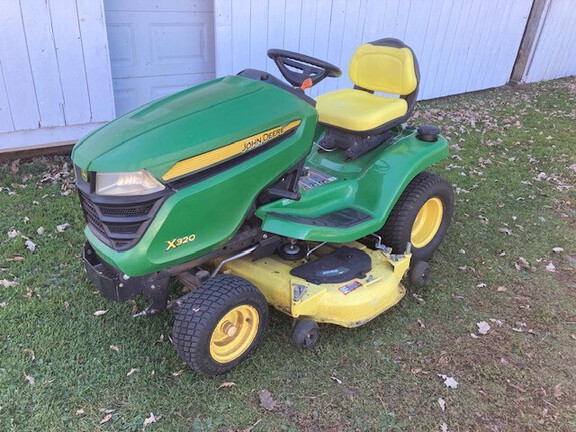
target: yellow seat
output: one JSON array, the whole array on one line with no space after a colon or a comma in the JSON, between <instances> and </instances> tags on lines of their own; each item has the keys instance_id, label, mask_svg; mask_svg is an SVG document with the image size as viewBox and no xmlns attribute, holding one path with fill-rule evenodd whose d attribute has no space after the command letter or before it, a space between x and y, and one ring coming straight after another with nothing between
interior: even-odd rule
<instances>
[{"instance_id":1,"label":"yellow seat","mask_svg":"<svg viewBox=\"0 0 576 432\"><path fill-rule=\"evenodd\" d=\"M343 89L328 93L317 97L317 107L320 122L336 126L345 129L356 131L364 131L374 129L382 125L406 114L408 105L404 99L387 97L371 94L365 91L353 89Z\"/></svg>"},{"instance_id":2,"label":"yellow seat","mask_svg":"<svg viewBox=\"0 0 576 432\"><path fill-rule=\"evenodd\" d=\"M316 108L319 114L319 121L324 124L356 132L370 132L398 124L406 120L413 110L417 95L419 75L417 62L411 49L397 39L383 39L360 46L354 54L349 65L349 77L355 85L354 89L338 90L318 96ZM400 97L390 97L373 94L376 91Z\"/></svg>"}]
</instances>

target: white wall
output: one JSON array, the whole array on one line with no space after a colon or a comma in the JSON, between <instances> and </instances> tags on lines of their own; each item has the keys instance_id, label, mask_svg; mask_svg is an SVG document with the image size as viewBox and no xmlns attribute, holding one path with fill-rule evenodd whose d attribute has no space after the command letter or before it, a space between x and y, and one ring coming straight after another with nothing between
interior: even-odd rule
<instances>
[{"instance_id":1,"label":"white wall","mask_svg":"<svg viewBox=\"0 0 576 432\"><path fill-rule=\"evenodd\" d=\"M110 65L102 0L1 0L0 13L0 151L76 139L95 127L114 118L114 106Z\"/></svg>"},{"instance_id":2,"label":"white wall","mask_svg":"<svg viewBox=\"0 0 576 432\"><path fill-rule=\"evenodd\" d=\"M281 48L305 53L328 61L340 66L346 75L338 80L327 79L313 90L314 94L352 85L347 76L348 62L355 49L363 43L385 37L399 38L413 48L419 60L422 75L420 99L425 99L504 85L508 83L533 0L316 0L215 0L216 65L217 75L236 73L245 68L265 69L278 76L277 67L265 56L268 48Z\"/></svg>"},{"instance_id":3,"label":"white wall","mask_svg":"<svg viewBox=\"0 0 576 432\"><path fill-rule=\"evenodd\" d=\"M533 82L558 78L572 75L576 75L576 2L572 0L552 0L547 3L541 21L523 79L524 82Z\"/></svg>"}]
</instances>

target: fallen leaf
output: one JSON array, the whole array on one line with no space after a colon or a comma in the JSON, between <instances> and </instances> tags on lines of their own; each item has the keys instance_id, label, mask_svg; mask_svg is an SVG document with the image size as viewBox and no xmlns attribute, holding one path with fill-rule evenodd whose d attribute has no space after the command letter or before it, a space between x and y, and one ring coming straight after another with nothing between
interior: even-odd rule
<instances>
[{"instance_id":1,"label":"fallen leaf","mask_svg":"<svg viewBox=\"0 0 576 432\"><path fill-rule=\"evenodd\" d=\"M277 407L277 403L272 396L272 394L267 390L259 390L258 394L260 401L260 406L265 409L269 411L274 411Z\"/></svg>"},{"instance_id":2,"label":"fallen leaf","mask_svg":"<svg viewBox=\"0 0 576 432\"><path fill-rule=\"evenodd\" d=\"M497 289L498 292L503 292L507 291L507 287L505 286L498 286Z\"/></svg>"},{"instance_id":3,"label":"fallen leaf","mask_svg":"<svg viewBox=\"0 0 576 432\"><path fill-rule=\"evenodd\" d=\"M447 387L456 389L458 387L458 383L454 377L452 377L442 374L436 374L440 377L444 379L444 383Z\"/></svg>"},{"instance_id":4,"label":"fallen leaf","mask_svg":"<svg viewBox=\"0 0 576 432\"><path fill-rule=\"evenodd\" d=\"M25 223L28 223L30 220L26 215L23 219L24 224Z\"/></svg>"},{"instance_id":5,"label":"fallen leaf","mask_svg":"<svg viewBox=\"0 0 576 432\"><path fill-rule=\"evenodd\" d=\"M6 259L6 261L13 262L20 262L25 260L26 259L22 256L17 255L11 258Z\"/></svg>"},{"instance_id":6,"label":"fallen leaf","mask_svg":"<svg viewBox=\"0 0 576 432\"><path fill-rule=\"evenodd\" d=\"M11 164L11 172L14 174L18 173L20 164L20 159L15 159Z\"/></svg>"},{"instance_id":7,"label":"fallen leaf","mask_svg":"<svg viewBox=\"0 0 576 432\"><path fill-rule=\"evenodd\" d=\"M442 411L445 411L446 407L446 403L444 399L442 398L438 398L438 403Z\"/></svg>"},{"instance_id":8,"label":"fallen leaf","mask_svg":"<svg viewBox=\"0 0 576 432\"><path fill-rule=\"evenodd\" d=\"M483 288L487 286L487 284L483 282L478 284L475 286L478 288Z\"/></svg>"},{"instance_id":9,"label":"fallen leaf","mask_svg":"<svg viewBox=\"0 0 576 432\"><path fill-rule=\"evenodd\" d=\"M554 396L558 399L559 398L563 395L563 393L561 389L562 384L557 384L554 388L553 392Z\"/></svg>"},{"instance_id":10,"label":"fallen leaf","mask_svg":"<svg viewBox=\"0 0 576 432\"><path fill-rule=\"evenodd\" d=\"M177 377L181 376L184 372L186 370L182 369L180 370L172 373L172 376Z\"/></svg>"},{"instance_id":11,"label":"fallen leaf","mask_svg":"<svg viewBox=\"0 0 576 432\"><path fill-rule=\"evenodd\" d=\"M491 328L491 326L485 321L481 321L476 324L478 328L478 333L485 335L488 333Z\"/></svg>"},{"instance_id":12,"label":"fallen leaf","mask_svg":"<svg viewBox=\"0 0 576 432\"><path fill-rule=\"evenodd\" d=\"M490 322L491 322L499 326L500 328L503 324L504 323L500 320L492 318L490 318Z\"/></svg>"},{"instance_id":13,"label":"fallen leaf","mask_svg":"<svg viewBox=\"0 0 576 432\"><path fill-rule=\"evenodd\" d=\"M17 237L21 234L20 232L14 229L10 230L7 233L9 239L13 239Z\"/></svg>"},{"instance_id":14,"label":"fallen leaf","mask_svg":"<svg viewBox=\"0 0 576 432\"><path fill-rule=\"evenodd\" d=\"M330 378L338 384L342 384L342 380L341 380L335 376L331 376Z\"/></svg>"},{"instance_id":15,"label":"fallen leaf","mask_svg":"<svg viewBox=\"0 0 576 432\"><path fill-rule=\"evenodd\" d=\"M223 382L218 388L218 390L222 388L230 388L237 385L233 382Z\"/></svg>"},{"instance_id":16,"label":"fallen leaf","mask_svg":"<svg viewBox=\"0 0 576 432\"><path fill-rule=\"evenodd\" d=\"M112 414L107 414L99 423L99 424L103 424L107 422L112 418Z\"/></svg>"},{"instance_id":17,"label":"fallen leaf","mask_svg":"<svg viewBox=\"0 0 576 432\"><path fill-rule=\"evenodd\" d=\"M470 336L475 339L477 339L480 337L474 333L470 333Z\"/></svg>"},{"instance_id":18,"label":"fallen leaf","mask_svg":"<svg viewBox=\"0 0 576 432\"><path fill-rule=\"evenodd\" d=\"M84 415L84 413L85 413L83 409L82 408L77 410L76 411L76 415Z\"/></svg>"},{"instance_id":19,"label":"fallen leaf","mask_svg":"<svg viewBox=\"0 0 576 432\"><path fill-rule=\"evenodd\" d=\"M551 262L550 263L546 265L545 269L550 272L555 272L556 270L556 269L555 265Z\"/></svg>"},{"instance_id":20,"label":"fallen leaf","mask_svg":"<svg viewBox=\"0 0 576 432\"><path fill-rule=\"evenodd\" d=\"M448 425L446 423L442 423L440 426L440 430L443 432L448 432L449 428L448 430Z\"/></svg>"},{"instance_id":21,"label":"fallen leaf","mask_svg":"<svg viewBox=\"0 0 576 432\"><path fill-rule=\"evenodd\" d=\"M141 369L137 368L132 368L127 374L127 376L130 376L136 372L137 372Z\"/></svg>"},{"instance_id":22,"label":"fallen leaf","mask_svg":"<svg viewBox=\"0 0 576 432\"><path fill-rule=\"evenodd\" d=\"M93 313L94 316L101 316L107 313L109 311L107 310L98 310Z\"/></svg>"},{"instance_id":23,"label":"fallen leaf","mask_svg":"<svg viewBox=\"0 0 576 432\"><path fill-rule=\"evenodd\" d=\"M25 297L29 300L30 300L36 295L34 291L29 287L26 288L26 293Z\"/></svg>"},{"instance_id":24,"label":"fallen leaf","mask_svg":"<svg viewBox=\"0 0 576 432\"><path fill-rule=\"evenodd\" d=\"M504 233L508 235L512 235L512 231L508 228L501 228L500 227L499 232Z\"/></svg>"},{"instance_id":25,"label":"fallen leaf","mask_svg":"<svg viewBox=\"0 0 576 432\"><path fill-rule=\"evenodd\" d=\"M114 409L101 408L100 407L99 412L105 413L107 414L112 413L116 410Z\"/></svg>"},{"instance_id":26,"label":"fallen leaf","mask_svg":"<svg viewBox=\"0 0 576 432\"><path fill-rule=\"evenodd\" d=\"M25 244L28 250L31 250L29 251L34 252L36 249L36 244L29 239L26 239Z\"/></svg>"},{"instance_id":27,"label":"fallen leaf","mask_svg":"<svg viewBox=\"0 0 576 432\"><path fill-rule=\"evenodd\" d=\"M412 295L415 300L419 303L425 303L425 301L422 296L419 295L415 293L412 294Z\"/></svg>"},{"instance_id":28,"label":"fallen leaf","mask_svg":"<svg viewBox=\"0 0 576 432\"><path fill-rule=\"evenodd\" d=\"M9 288L18 285L18 283L14 281L9 281L5 279L1 279L3 280L0 280L0 285L1 285L5 288Z\"/></svg>"},{"instance_id":29,"label":"fallen leaf","mask_svg":"<svg viewBox=\"0 0 576 432\"><path fill-rule=\"evenodd\" d=\"M530 269L531 267L529 263L525 258L521 257L519 257L515 264L514 264L517 270L526 269Z\"/></svg>"},{"instance_id":30,"label":"fallen leaf","mask_svg":"<svg viewBox=\"0 0 576 432\"><path fill-rule=\"evenodd\" d=\"M157 417L151 412L149 417L144 420L143 424L144 426L153 423L157 422Z\"/></svg>"},{"instance_id":31,"label":"fallen leaf","mask_svg":"<svg viewBox=\"0 0 576 432\"><path fill-rule=\"evenodd\" d=\"M417 322L420 326L422 328L426 328L426 326L423 321L419 318L418 317Z\"/></svg>"},{"instance_id":32,"label":"fallen leaf","mask_svg":"<svg viewBox=\"0 0 576 432\"><path fill-rule=\"evenodd\" d=\"M23 352L29 354L32 360L34 361L36 357L35 358L35 354L33 350L31 349L24 349Z\"/></svg>"},{"instance_id":33,"label":"fallen leaf","mask_svg":"<svg viewBox=\"0 0 576 432\"><path fill-rule=\"evenodd\" d=\"M119 347L116 345L110 345L109 348L114 351L117 352L119 352Z\"/></svg>"},{"instance_id":34,"label":"fallen leaf","mask_svg":"<svg viewBox=\"0 0 576 432\"><path fill-rule=\"evenodd\" d=\"M56 228L58 232L64 232L66 229L70 227L70 224L68 223L63 223L65 224L57 225Z\"/></svg>"},{"instance_id":35,"label":"fallen leaf","mask_svg":"<svg viewBox=\"0 0 576 432\"><path fill-rule=\"evenodd\" d=\"M40 226L37 230L37 234L41 235L45 232L45 228L42 226Z\"/></svg>"},{"instance_id":36,"label":"fallen leaf","mask_svg":"<svg viewBox=\"0 0 576 432\"><path fill-rule=\"evenodd\" d=\"M35 378L26 374L24 374L24 378L30 385L34 385L35 383Z\"/></svg>"},{"instance_id":37,"label":"fallen leaf","mask_svg":"<svg viewBox=\"0 0 576 432\"><path fill-rule=\"evenodd\" d=\"M8 303L6 302L0 302L0 307L4 308L6 307Z\"/></svg>"}]
</instances>

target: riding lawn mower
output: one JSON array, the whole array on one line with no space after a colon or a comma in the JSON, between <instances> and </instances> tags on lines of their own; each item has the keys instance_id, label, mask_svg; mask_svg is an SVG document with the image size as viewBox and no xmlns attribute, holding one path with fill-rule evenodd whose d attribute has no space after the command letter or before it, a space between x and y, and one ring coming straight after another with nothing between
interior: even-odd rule
<instances>
[{"instance_id":1,"label":"riding lawn mower","mask_svg":"<svg viewBox=\"0 0 576 432\"><path fill-rule=\"evenodd\" d=\"M406 292L404 281L417 285L425 283L429 274L428 262L445 236L453 210L453 192L445 179L424 170L448 155L448 143L434 125L407 126L415 106L420 78L417 60L412 50L398 39L385 38L359 46L351 60L348 73L355 88L341 89L311 98L304 91L326 78L338 78L342 72L337 66L303 54L277 49L267 51L288 83L262 70L246 69L235 75L216 79L150 103L111 122L78 141L72 152L81 204L87 224L83 258L88 276L106 298L124 302L142 293L152 304L137 315L154 315L170 307L176 313L172 339L179 355L193 370L210 376L225 373L248 357L261 342L267 322L269 304L294 319L292 341L300 348L312 348L320 336L318 322L353 327L363 325L400 301ZM169 279L176 276L189 290L180 298L169 298Z\"/></svg>"}]
</instances>

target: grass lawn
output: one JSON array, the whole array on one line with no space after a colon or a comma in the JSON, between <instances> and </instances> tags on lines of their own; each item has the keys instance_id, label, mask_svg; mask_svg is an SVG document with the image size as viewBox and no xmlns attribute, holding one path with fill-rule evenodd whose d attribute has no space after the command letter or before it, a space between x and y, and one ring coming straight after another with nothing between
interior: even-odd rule
<instances>
[{"instance_id":1,"label":"grass lawn","mask_svg":"<svg viewBox=\"0 0 576 432\"><path fill-rule=\"evenodd\" d=\"M201 377L185 367L170 343L173 315L170 311L153 318L131 318L132 310L144 308L145 302L115 303L101 297L85 277L81 260L83 219L73 182L70 159L53 157L0 165L0 431L141 431L347 431L351 430L388 431L522 431L527 430L576 431L576 78L452 97L420 104L413 123L435 122L451 140L452 157L432 169L452 182L456 195L455 217L447 238L431 262L432 272L429 286L410 291L400 304L357 330L321 325L323 338L310 352L299 351L290 344L290 319L274 311L263 344L251 358L227 375L215 378ZM258 394L266 389L275 403L262 405ZM458 388L449 388L441 375L455 379ZM491 326L487 334L480 334L477 322ZM97 310L108 310L104 315L94 316Z\"/></svg>"}]
</instances>

